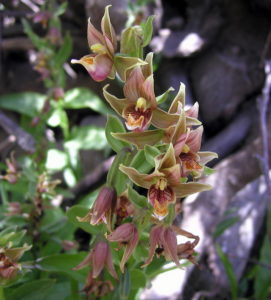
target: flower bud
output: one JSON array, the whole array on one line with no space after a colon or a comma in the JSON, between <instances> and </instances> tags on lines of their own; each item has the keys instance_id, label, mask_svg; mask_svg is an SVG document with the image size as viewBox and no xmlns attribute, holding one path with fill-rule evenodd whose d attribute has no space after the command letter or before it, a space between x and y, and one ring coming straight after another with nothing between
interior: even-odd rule
<instances>
[{"instance_id":1,"label":"flower bud","mask_svg":"<svg viewBox=\"0 0 271 300\"><path fill-rule=\"evenodd\" d=\"M126 246L120 265L120 268L123 273L124 271L124 266L130 257L133 251L137 245L139 238L137 229L135 225L131 223L127 223L120 225L116 230L109 235L108 235L107 239L112 242L119 242Z\"/></svg>"}]
</instances>

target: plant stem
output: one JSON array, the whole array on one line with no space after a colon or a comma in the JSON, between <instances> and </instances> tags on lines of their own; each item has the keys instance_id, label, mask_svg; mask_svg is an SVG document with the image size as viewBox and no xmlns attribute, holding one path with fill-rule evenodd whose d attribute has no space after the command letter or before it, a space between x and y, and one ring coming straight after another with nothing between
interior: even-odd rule
<instances>
[{"instance_id":1,"label":"plant stem","mask_svg":"<svg viewBox=\"0 0 271 300\"><path fill-rule=\"evenodd\" d=\"M4 287L1 287L0 285L0 300L5 300L4 291Z\"/></svg>"}]
</instances>

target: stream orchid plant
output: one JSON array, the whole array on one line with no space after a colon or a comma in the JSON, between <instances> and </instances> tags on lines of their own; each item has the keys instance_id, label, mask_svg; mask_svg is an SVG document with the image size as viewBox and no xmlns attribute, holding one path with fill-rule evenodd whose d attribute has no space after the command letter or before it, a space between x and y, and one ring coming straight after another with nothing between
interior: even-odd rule
<instances>
[{"instance_id":1,"label":"stream orchid plant","mask_svg":"<svg viewBox=\"0 0 271 300\"><path fill-rule=\"evenodd\" d=\"M106 127L106 134L109 144L117 154L108 173L106 183L101 189L94 204L85 216L78 216L78 222L85 222L90 226L98 226L99 230L92 239L89 253L79 265L75 266L75 270L88 267L89 271L84 290L89 295L104 296L115 289L115 293L130 295L127 288L130 276L142 268L141 277L148 273L148 266L154 264L154 268L159 268L167 261L173 261L179 268L184 259L196 264L195 248L199 241L199 237L174 225L175 218L181 211L181 199L192 194L209 190L211 186L196 181L211 171L204 165L218 156L212 152L200 151L203 131L203 127L198 119L198 103L187 110L185 104L185 87L182 83L167 112L159 107L162 102L166 101L172 88L159 96L155 96L155 84L153 72L153 53L148 53L144 58L143 49L150 41L152 34L152 16L141 26L132 26L122 32L120 40L120 52L118 52L117 38L109 16L109 6L107 6L101 22L101 31L95 28L89 19L87 34L90 53L77 60L73 58L72 63L81 64L88 72L92 79L99 82L117 77L122 83L122 99L110 93L110 84L104 85L103 96L118 116L109 115ZM188 242L177 244L177 234L188 238ZM154 263L155 256L164 258L158 262Z\"/></svg>"}]
</instances>

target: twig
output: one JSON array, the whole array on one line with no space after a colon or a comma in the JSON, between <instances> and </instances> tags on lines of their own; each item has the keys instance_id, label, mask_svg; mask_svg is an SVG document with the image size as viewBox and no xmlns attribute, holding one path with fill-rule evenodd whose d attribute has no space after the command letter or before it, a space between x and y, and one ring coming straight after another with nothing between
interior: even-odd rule
<instances>
[{"instance_id":1,"label":"twig","mask_svg":"<svg viewBox=\"0 0 271 300\"><path fill-rule=\"evenodd\" d=\"M0 125L8 134L13 135L16 139L16 141L21 148L26 151L31 153L35 152L35 141L31 135L23 130L22 128L17 125L14 121L7 117L4 113L0 111Z\"/></svg>"},{"instance_id":2,"label":"twig","mask_svg":"<svg viewBox=\"0 0 271 300\"><path fill-rule=\"evenodd\" d=\"M263 152L261 158L260 156L260 161L267 188L267 191L270 196L271 192L271 182L269 174L270 165L269 164L269 158L268 139L267 116L268 107L271 88L271 60L267 60L265 64L265 68L266 78L264 86L262 92L262 94L257 100L258 105L260 114L260 123L262 139Z\"/></svg>"}]
</instances>

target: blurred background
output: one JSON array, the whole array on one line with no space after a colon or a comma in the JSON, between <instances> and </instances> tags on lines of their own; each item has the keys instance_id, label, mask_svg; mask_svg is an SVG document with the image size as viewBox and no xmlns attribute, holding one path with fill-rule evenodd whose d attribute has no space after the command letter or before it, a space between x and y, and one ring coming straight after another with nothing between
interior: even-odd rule
<instances>
[{"instance_id":1,"label":"blurred background","mask_svg":"<svg viewBox=\"0 0 271 300\"><path fill-rule=\"evenodd\" d=\"M65 125L59 121L61 113L51 116L46 131L46 138L57 145L46 157L46 167L57 173L56 177L64 181L75 197L63 196L65 202L73 204L81 197L94 191L104 180L112 159L103 131L109 109L102 96L102 88L106 83L95 83L80 65L70 65L70 58L79 58L89 53L86 36L88 16L98 28L106 5L113 4L110 10L111 20L118 35L127 24L138 23L155 14L153 38L147 50L154 52L155 88L157 96L172 86L177 92L180 82L186 84L186 103L189 107L198 100L200 107L200 118L204 126L203 150L218 152L219 158L211 166L217 171L204 180L214 186L213 191L187 198L183 204L183 212L178 221L181 227L201 237L201 241L196 250L200 253L200 267L194 266L186 269L166 272L154 280L151 288L144 291L141 299L270 299L271 291L271 216L269 211L271 190L269 175L270 132L271 44L271 0L265 0L130 0L87 0L67 1L67 7L58 13L58 21L48 29L47 23L53 15L41 13L41 7L50 0L1 0L0 7L0 154L3 163L13 150L17 156L32 151L35 146L31 136L32 129L42 118L36 111L47 112L44 97L49 94L56 98L64 93L68 98L64 118L68 119L72 132L71 136L64 138L57 126L61 127L65 134ZM59 50L59 71L54 74L54 65L50 66L50 57L47 47L34 36L45 37ZM118 80L110 83L114 92L121 97ZM55 1L61 6L65 1ZM57 82L61 76L66 79ZM67 152L70 160L67 165Z\"/></svg>"}]
</instances>

